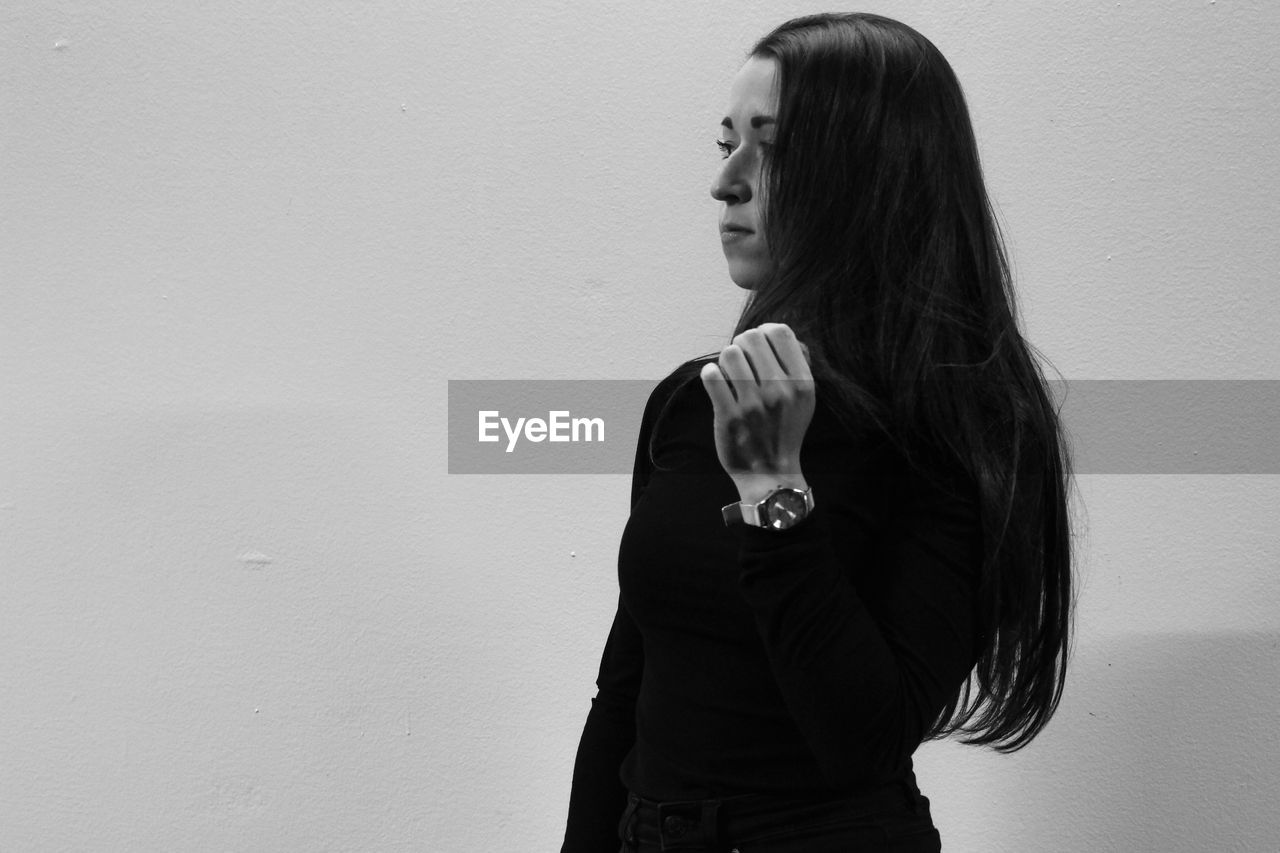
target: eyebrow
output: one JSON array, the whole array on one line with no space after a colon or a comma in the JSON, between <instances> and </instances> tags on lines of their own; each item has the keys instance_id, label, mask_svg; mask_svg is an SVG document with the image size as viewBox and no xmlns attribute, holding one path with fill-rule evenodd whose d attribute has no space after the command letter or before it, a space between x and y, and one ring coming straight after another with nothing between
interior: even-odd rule
<instances>
[{"instance_id":1,"label":"eyebrow","mask_svg":"<svg viewBox=\"0 0 1280 853\"><path fill-rule=\"evenodd\" d=\"M753 129L757 129L766 124L771 124L775 123L775 118L771 116L758 116L751 117L750 124ZM721 122L721 126L733 131L733 124L730 118L726 116Z\"/></svg>"}]
</instances>

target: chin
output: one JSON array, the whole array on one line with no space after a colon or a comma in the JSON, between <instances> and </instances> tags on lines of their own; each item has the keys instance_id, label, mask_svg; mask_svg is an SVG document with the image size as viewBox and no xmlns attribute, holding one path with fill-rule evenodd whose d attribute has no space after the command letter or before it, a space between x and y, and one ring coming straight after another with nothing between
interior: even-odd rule
<instances>
[{"instance_id":1,"label":"chin","mask_svg":"<svg viewBox=\"0 0 1280 853\"><path fill-rule=\"evenodd\" d=\"M759 270L753 266L749 267L745 265L738 266L730 264L729 275L732 281L740 288L746 290L755 290L763 278Z\"/></svg>"}]
</instances>

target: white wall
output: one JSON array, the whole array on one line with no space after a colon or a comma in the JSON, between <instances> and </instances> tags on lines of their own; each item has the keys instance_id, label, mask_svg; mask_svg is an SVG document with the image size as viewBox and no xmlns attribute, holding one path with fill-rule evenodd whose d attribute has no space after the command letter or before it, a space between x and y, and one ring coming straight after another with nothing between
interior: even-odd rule
<instances>
[{"instance_id":1,"label":"white wall","mask_svg":"<svg viewBox=\"0 0 1280 853\"><path fill-rule=\"evenodd\" d=\"M708 186L718 161L712 141L733 71L754 37L811 6L780 2L555 4L370 3L106 4L31 0L0 9L0 850L557 850L575 750L616 595L615 559L630 487L627 476L447 476L444 433L447 378L658 378L682 359L724 344L742 297L724 273ZM1276 142L1280 6L1266 2L944 2L866 3L922 29L952 61L965 85L1015 259L1026 332L1066 378L1280 378ZM1078 650L1060 715L1035 745L1012 757L936 743L918 753L919 776L950 851L1275 851L1280 793L1280 484L1274 476L1095 476L1083 476Z\"/></svg>"}]
</instances>

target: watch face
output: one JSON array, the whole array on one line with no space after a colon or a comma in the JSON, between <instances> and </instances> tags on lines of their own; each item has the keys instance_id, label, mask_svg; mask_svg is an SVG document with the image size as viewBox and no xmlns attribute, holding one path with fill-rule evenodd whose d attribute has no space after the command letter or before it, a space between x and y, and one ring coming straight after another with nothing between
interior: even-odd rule
<instances>
[{"instance_id":1,"label":"watch face","mask_svg":"<svg viewBox=\"0 0 1280 853\"><path fill-rule=\"evenodd\" d=\"M806 500L802 491L794 489L787 489L776 492L768 499L760 509L763 525L776 529L786 529L793 526L805 517L806 511Z\"/></svg>"}]
</instances>

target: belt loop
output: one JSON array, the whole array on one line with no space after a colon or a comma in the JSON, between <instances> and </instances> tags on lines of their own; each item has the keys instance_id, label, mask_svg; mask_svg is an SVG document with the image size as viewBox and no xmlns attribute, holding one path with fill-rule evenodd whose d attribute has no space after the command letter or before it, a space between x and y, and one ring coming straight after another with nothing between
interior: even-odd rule
<instances>
[{"instance_id":1,"label":"belt loop","mask_svg":"<svg viewBox=\"0 0 1280 853\"><path fill-rule=\"evenodd\" d=\"M721 803L721 799L714 799L703 803L701 819L704 837L708 843L719 843L720 826L718 820L718 813Z\"/></svg>"}]
</instances>

